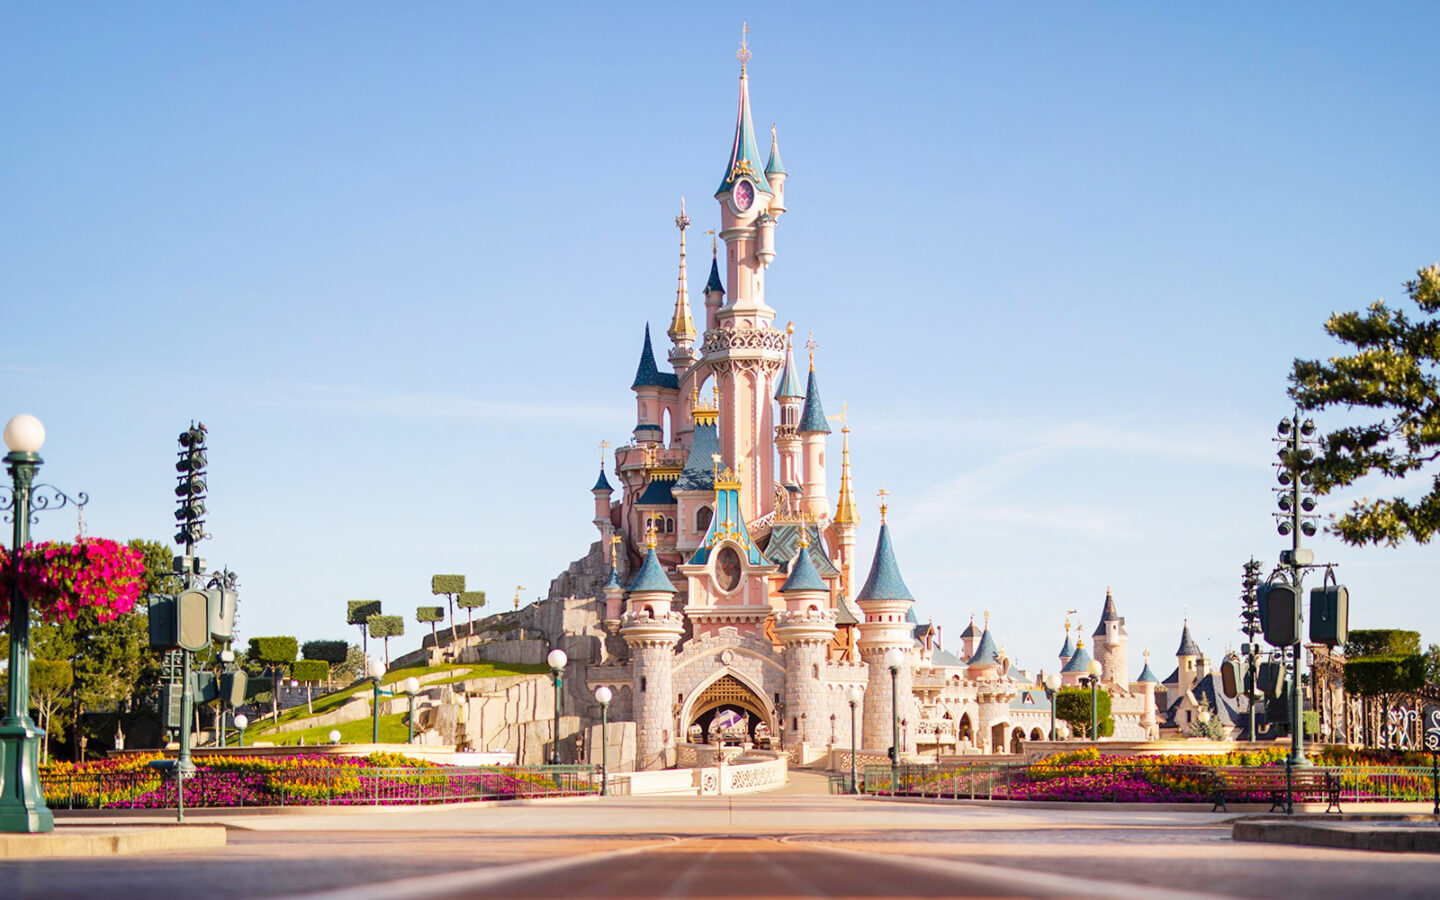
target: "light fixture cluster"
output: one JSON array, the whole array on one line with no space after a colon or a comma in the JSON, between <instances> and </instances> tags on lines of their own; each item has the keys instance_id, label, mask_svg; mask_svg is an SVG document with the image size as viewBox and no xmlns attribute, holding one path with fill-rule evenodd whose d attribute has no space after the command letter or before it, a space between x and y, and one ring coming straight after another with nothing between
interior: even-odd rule
<instances>
[{"instance_id":1,"label":"light fixture cluster","mask_svg":"<svg viewBox=\"0 0 1440 900\"><path fill-rule=\"evenodd\" d=\"M1283 536L1291 535L1296 528L1306 537L1314 536L1318 530L1316 523L1319 517L1314 511L1317 504L1311 484L1313 479L1307 469L1316 454L1314 448L1317 443L1315 422L1309 418L1301 422L1297 415L1280 420L1274 440L1279 446L1276 463L1278 487L1273 489L1276 493L1279 512L1272 514L1277 521L1277 532Z\"/></svg>"}]
</instances>

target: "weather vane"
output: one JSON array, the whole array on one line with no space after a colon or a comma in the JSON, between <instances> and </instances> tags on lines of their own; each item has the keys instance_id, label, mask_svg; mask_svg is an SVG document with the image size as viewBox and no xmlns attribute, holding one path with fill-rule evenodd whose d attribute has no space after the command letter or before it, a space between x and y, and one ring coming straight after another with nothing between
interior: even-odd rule
<instances>
[{"instance_id":1,"label":"weather vane","mask_svg":"<svg viewBox=\"0 0 1440 900\"><path fill-rule=\"evenodd\" d=\"M883 487L876 492L880 499L880 509L882 524L884 524L888 506L886 500L890 492Z\"/></svg>"},{"instance_id":2,"label":"weather vane","mask_svg":"<svg viewBox=\"0 0 1440 900\"><path fill-rule=\"evenodd\" d=\"M746 68L748 61L752 58L752 54L748 49L748 23L742 23L742 40L740 48L736 54L736 58L742 63L742 76L746 74Z\"/></svg>"},{"instance_id":3,"label":"weather vane","mask_svg":"<svg viewBox=\"0 0 1440 900\"><path fill-rule=\"evenodd\" d=\"M685 208L685 199L682 195L681 208L680 213L675 220L677 227L682 231L682 242L683 240L683 232L691 223L691 219L686 215Z\"/></svg>"}]
</instances>

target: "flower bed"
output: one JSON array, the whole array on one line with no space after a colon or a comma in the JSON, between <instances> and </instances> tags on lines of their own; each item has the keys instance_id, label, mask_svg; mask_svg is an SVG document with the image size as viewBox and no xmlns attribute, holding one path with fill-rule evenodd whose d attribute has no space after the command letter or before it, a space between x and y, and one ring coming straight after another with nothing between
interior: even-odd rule
<instances>
[{"instance_id":1,"label":"flower bed","mask_svg":"<svg viewBox=\"0 0 1440 900\"><path fill-rule=\"evenodd\" d=\"M281 757L231 757L199 753L193 758L198 771L184 782L185 806L220 807L355 804L387 805L456 802L536 796L572 796L599 791L590 767L521 768L461 767L435 764L392 753L376 753L364 758L306 754ZM156 752L76 764L56 763L42 766L41 777L48 805L54 808L167 808L176 805L175 778L150 766L162 756Z\"/></svg>"}]
</instances>

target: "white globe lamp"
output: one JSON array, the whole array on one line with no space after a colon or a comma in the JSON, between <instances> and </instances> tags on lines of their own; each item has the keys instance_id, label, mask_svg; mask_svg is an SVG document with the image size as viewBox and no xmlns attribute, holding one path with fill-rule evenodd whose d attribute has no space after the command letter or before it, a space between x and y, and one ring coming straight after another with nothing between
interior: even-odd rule
<instances>
[{"instance_id":1,"label":"white globe lamp","mask_svg":"<svg viewBox=\"0 0 1440 900\"><path fill-rule=\"evenodd\" d=\"M595 690L595 699L603 706L608 705L613 699L613 690L607 686L602 685Z\"/></svg>"},{"instance_id":2,"label":"white globe lamp","mask_svg":"<svg viewBox=\"0 0 1440 900\"><path fill-rule=\"evenodd\" d=\"M340 744L341 733L337 730L331 730L327 736L332 744Z\"/></svg>"},{"instance_id":3,"label":"white globe lamp","mask_svg":"<svg viewBox=\"0 0 1440 900\"><path fill-rule=\"evenodd\" d=\"M44 426L38 418L30 414L21 414L14 417L6 424L3 434L4 441L9 450L17 453L36 454L43 447L46 435Z\"/></svg>"},{"instance_id":4,"label":"white globe lamp","mask_svg":"<svg viewBox=\"0 0 1440 900\"><path fill-rule=\"evenodd\" d=\"M556 648L547 655L547 663L551 669L564 669L568 662L568 655L561 649Z\"/></svg>"},{"instance_id":5,"label":"white globe lamp","mask_svg":"<svg viewBox=\"0 0 1440 900\"><path fill-rule=\"evenodd\" d=\"M899 648L892 648L884 654L884 662L886 666L893 669L900 668L905 662L905 652Z\"/></svg>"}]
</instances>

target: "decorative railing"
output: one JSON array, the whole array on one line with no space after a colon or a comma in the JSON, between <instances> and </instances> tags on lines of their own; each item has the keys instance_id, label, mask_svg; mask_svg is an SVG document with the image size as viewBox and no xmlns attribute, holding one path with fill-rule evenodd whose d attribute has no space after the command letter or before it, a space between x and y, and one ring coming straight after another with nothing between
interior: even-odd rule
<instances>
[{"instance_id":1,"label":"decorative railing","mask_svg":"<svg viewBox=\"0 0 1440 900\"><path fill-rule=\"evenodd\" d=\"M339 805L412 805L599 794L598 766L505 767L393 767L303 766L265 770L249 767L220 770L202 766L184 780L184 806L206 808ZM148 768L105 772L60 772L41 776L47 804L51 809L174 809L178 794L173 774Z\"/></svg>"}]
</instances>

